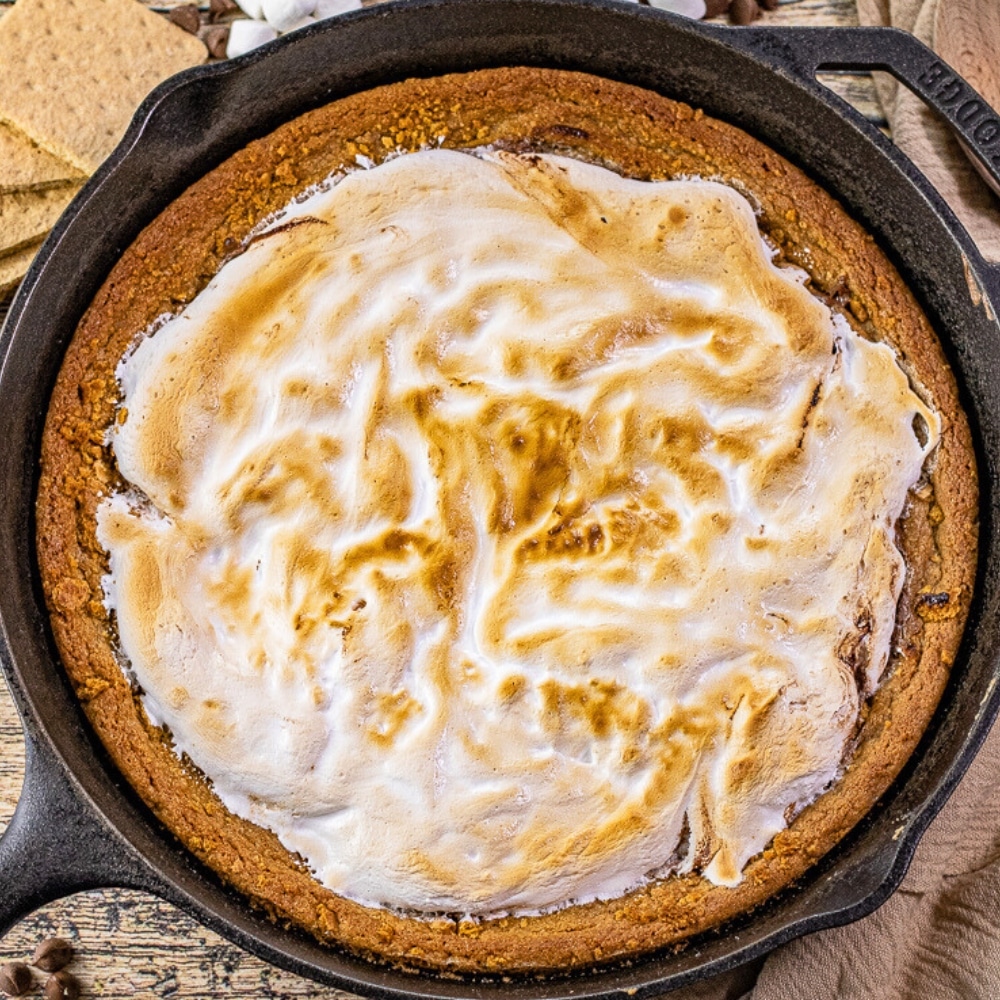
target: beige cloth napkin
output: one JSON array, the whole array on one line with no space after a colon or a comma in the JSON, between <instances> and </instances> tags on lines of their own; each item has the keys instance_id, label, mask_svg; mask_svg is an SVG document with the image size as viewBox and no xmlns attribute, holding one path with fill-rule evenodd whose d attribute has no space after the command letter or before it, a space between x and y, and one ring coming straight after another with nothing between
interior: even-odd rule
<instances>
[{"instance_id":1,"label":"beige cloth napkin","mask_svg":"<svg viewBox=\"0 0 1000 1000\"><path fill-rule=\"evenodd\" d=\"M998 723L948 804L925 833L902 887L874 914L853 924L801 938L774 952L764 962L671 994L670 1000L981 1000L1000 1000L1000 727ZM952 133L920 101L888 75L876 74L879 94L896 142L943 194L988 259L1000 261L1000 202L973 171ZM857 0L861 24L893 25L912 31L931 45L937 0Z\"/></svg>"}]
</instances>

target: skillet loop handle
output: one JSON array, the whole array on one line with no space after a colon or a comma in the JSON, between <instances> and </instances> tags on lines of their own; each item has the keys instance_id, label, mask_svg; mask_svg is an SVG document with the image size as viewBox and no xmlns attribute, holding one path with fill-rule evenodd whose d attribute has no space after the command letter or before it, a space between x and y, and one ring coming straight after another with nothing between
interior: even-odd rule
<instances>
[{"instance_id":1,"label":"skillet loop handle","mask_svg":"<svg viewBox=\"0 0 1000 1000\"><path fill-rule=\"evenodd\" d=\"M24 785L14 816L0 840L0 937L18 921L43 904L81 890L112 886L149 887L149 874L143 877L141 864L128 845L109 829L74 787L49 749L27 732L25 736L26 761Z\"/></svg>"},{"instance_id":2,"label":"skillet loop handle","mask_svg":"<svg viewBox=\"0 0 1000 1000\"><path fill-rule=\"evenodd\" d=\"M891 74L945 120L967 146L995 186L1000 187L1000 109L994 109L953 69L939 58L935 52L910 33L894 28L861 27L857 28L794 28L772 29L773 35L794 51L795 57L785 63L799 63L794 68L803 75L813 78L819 70L880 70Z\"/></svg>"},{"instance_id":3,"label":"skillet loop handle","mask_svg":"<svg viewBox=\"0 0 1000 1000\"><path fill-rule=\"evenodd\" d=\"M768 31L767 45L755 46L755 51L810 82L815 82L816 73L825 70L883 71L892 75L946 121L973 157L982 174L996 191L1000 192L1000 109L994 109L954 70L939 58L935 52L910 33L894 28L865 27L849 28L819 28L787 27L754 30L743 35L748 44L759 31ZM994 304L1000 307L1000 263L988 266L984 276Z\"/></svg>"}]
</instances>

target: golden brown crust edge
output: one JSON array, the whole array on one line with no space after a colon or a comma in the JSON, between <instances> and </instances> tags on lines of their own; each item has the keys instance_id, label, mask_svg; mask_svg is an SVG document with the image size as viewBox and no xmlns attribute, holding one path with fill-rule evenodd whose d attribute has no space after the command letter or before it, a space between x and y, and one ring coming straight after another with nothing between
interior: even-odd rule
<instances>
[{"instance_id":1,"label":"golden brown crust edge","mask_svg":"<svg viewBox=\"0 0 1000 1000\"><path fill-rule=\"evenodd\" d=\"M351 950L402 965L452 971L564 970L660 949L754 907L804 872L868 812L909 758L937 705L962 633L974 582L978 495L971 437L943 351L909 290L874 241L798 169L743 132L650 92L582 74L532 69L499 69L395 84L348 98L303 116L236 154L170 205L135 241L104 283L70 345L53 394L44 435L38 506L38 556L56 640L75 689L114 762L153 811L189 850L280 921L290 921ZM191 300L258 221L360 154L378 162L391 151L435 145L441 135L445 147L501 146L543 149L581 156L637 177L710 176L735 184L760 206L762 226L789 259L809 271L814 288L843 307L866 335L889 342L931 396L943 418L942 441L928 488L914 501L901 533L909 571L890 677L873 699L851 764L841 782L804 812L748 867L738 888L715 887L697 875L669 878L615 901L571 907L545 916L474 921L451 917L416 919L351 903L320 887L270 833L228 813L196 771L177 760L162 732L151 728L115 657L100 585L107 561L95 538L95 511L100 495L115 487L116 473L104 439L117 400L114 369L139 330Z\"/></svg>"}]
</instances>

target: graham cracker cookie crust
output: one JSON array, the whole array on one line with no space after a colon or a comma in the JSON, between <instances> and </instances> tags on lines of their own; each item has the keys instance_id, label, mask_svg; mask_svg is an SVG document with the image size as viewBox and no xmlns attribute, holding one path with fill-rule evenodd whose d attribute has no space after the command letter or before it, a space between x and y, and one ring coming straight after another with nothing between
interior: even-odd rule
<instances>
[{"instance_id":1,"label":"graham cracker cookie crust","mask_svg":"<svg viewBox=\"0 0 1000 1000\"><path fill-rule=\"evenodd\" d=\"M159 820L197 857L278 921L301 926L322 940L394 965L452 973L565 971L649 953L678 943L762 903L805 872L870 811L912 754L939 701L961 638L975 573L978 492L970 433L943 350L914 297L873 239L803 172L744 132L658 94L583 74L539 69L497 69L394 84L343 99L300 117L237 153L168 206L123 255L87 312L68 351L48 409L38 500L38 555L53 628L66 670L90 720L114 762ZM915 490L898 533L908 570L888 676L871 700L846 774L745 867L743 883L732 889L713 885L697 874L668 877L615 900L572 906L541 916L476 920L445 914L433 920L362 906L324 889L272 833L229 814L194 767L176 757L164 732L151 726L116 657L114 631L102 598L108 558L94 535L98 500L120 483L106 437L119 398L114 369L138 333L163 313L175 313L201 290L257 224L305 189L362 156L371 160L439 144L447 148L496 147L576 156L636 178L706 177L732 184L757 205L761 230L787 261L806 270L814 293L832 303L865 337L889 344L943 417L941 445L925 483Z\"/></svg>"}]
</instances>

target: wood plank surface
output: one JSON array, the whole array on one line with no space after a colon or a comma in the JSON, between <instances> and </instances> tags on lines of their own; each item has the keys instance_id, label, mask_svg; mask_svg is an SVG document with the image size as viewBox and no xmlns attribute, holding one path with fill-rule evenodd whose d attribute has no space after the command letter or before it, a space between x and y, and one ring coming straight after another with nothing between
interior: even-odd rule
<instances>
[{"instance_id":1,"label":"wood plank surface","mask_svg":"<svg viewBox=\"0 0 1000 1000\"><path fill-rule=\"evenodd\" d=\"M261 1000L350 997L346 992L323 987L270 966L203 927L173 906L143 893L121 890L106 890L79 894L43 907L0 938L0 961L27 960L39 940L55 934L72 940L78 954L69 968L81 979L85 997L147 997L199 1000L220 996ZM0 830L6 828L19 796L23 776L24 756L20 725L6 686L0 684ZM764 24L844 25L857 23L853 0L786 0L777 11L764 15ZM884 124L869 77L843 73L832 80L833 89L874 121ZM148 5L163 12L176 4L161 3ZM0 17L12 1L0 0ZM0 321L7 304L0 303ZM711 992L699 992L707 1000Z\"/></svg>"}]
</instances>

